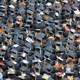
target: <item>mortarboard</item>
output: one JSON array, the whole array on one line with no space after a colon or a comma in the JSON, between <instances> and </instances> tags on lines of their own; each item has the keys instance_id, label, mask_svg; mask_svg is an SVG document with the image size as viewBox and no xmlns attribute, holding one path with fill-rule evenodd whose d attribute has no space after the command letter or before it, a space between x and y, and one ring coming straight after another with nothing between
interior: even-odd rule
<instances>
[{"instance_id":1,"label":"mortarboard","mask_svg":"<svg viewBox=\"0 0 80 80\"><path fill-rule=\"evenodd\" d=\"M26 76L26 74L22 72L21 71L21 75L19 76L18 76L21 80L25 80Z\"/></svg>"},{"instance_id":2,"label":"mortarboard","mask_svg":"<svg viewBox=\"0 0 80 80\"><path fill-rule=\"evenodd\" d=\"M29 44L28 45L26 44L26 46L24 46L23 50L25 53L30 53L32 48L32 45L30 45ZM29 46L28 46L29 45Z\"/></svg>"},{"instance_id":3,"label":"mortarboard","mask_svg":"<svg viewBox=\"0 0 80 80\"><path fill-rule=\"evenodd\" d=\"M31 14L32 16L33 12L33 11L29 9L27 10L27 14Z\"/></svg>"},{"instance_id":4,"label":"mortarboard","mask_svg":"<svg viewBox=\"0 0 80 80\"><path fill-rule=\"evenodd\" d=\"M80 35L80 34L76 32L74 35L74 36L79 37Z\"/></svg>"},{"instance_id":5,"label":"mortarboard","mask_svg":"<svg viewBox=\"0 0 80 80\"><path fill-rule=\"evenodd\" d=\"M20 46L17 44L15 44L11 47L16 48Z\"/></svg>"},{"instance_id":6,"label":"mortarboard","mask_svg":"<svg viewBox=\"0 0 80 80\"><path fill-rule=\"evenodd\" d=\"M46 58L50 58L51 52L47 51L44 51L44 54Z\"/></svg>"},{"instance_id":7,"label":"mortarboard","mask_svg":"<svg viewBox=\"0 0 80 80\"><path fill-rule=\"evenodd\" d=\"M73 51L68 51L67 56L76 57L78 55Z\"/></svg>"},{"instance_id":8,"label":"mortarboard","mask_svg":"<svg viewBox=\"0 0 80 80\"><path fill-rule=\"evenodd\" d=\"M15 74L15 69L11 68L9 68L7 73L10 74Z\"/></svg>"},{"instance_id":9,"label":"mortarboard","mask_svg":"<svg viewBox=\"0 0 80 80\"><path fill-rule=\"evenodd\" d=\"M0 10L5 11L5 6L4 5L0 5Z\"/></svg>"},{"instance_id":10,"label":"mortarboard","mask_svg":"<svg viewBox=\"0 0 80 80\"><path fill-rule=\"evenodd\" d=\"M77 28L80 29L80 25L77 25Z\"/></svg>"},{"instance_id":11,"label":"mortarboard","mask_svg":"<svg viewBox=\"0 0 80 80\"><path fill-rule=\"evenodd\" d=\"M63 61L63 59L61 57L57 56L57 59L61 61Z\"/></svg>"},{"instance_id":12,"label":"mortarboard","mask_svg":"<svg viewBox=\"0 0 80 80\"><path fill-rule=\"evenodd\" d=\"M39 63L43 62L39 59L36 59L31 61L34 63Z\"/></svg>"},{"instance_id":13,"label":"mortarboard","mask_svg":"<svg viewBox=\"0 0 80 80\"><path fill-rule=\"evenodd\" d=\"M30 62L25 59L23 59L22 62L23 63L27 65L28 64L30 64L28 63Z\"/></svg>"},{"instance_id":14,"label":"mortarboard","mask_svg":"<svg viewBox=\"0 0 80 80\"><path fill-rule=\"evenodd\" d=\"M43 74L42 78L46 80L48 80L50 76L51 75L46 74Z\"/></svg>"},{"instance_id":15,"label":"mortarboard","mask_svg":"<svg viewBox=\"0 0 80 80\"><path fill-rule=\"evenodd\" d=\"M18 51L15 49L11 49L12 54L13 53L17 53Z\"/></svg>"},{"instance_id":16,"label":"mortarboard","mask_svg":"<svg viewBox=\"0 0 80 80\"><path fill-rule=\"evenodd\" d=\"M26 28L30 28L30 24L27 23L23 26Z\"/></svg>"},{"instance_id":17,"label":"mortarboard","mask_svg":"<svg viewBox=\"0 0 80 80\"><path fill-rule=\"evenodd\" d=\"M26 19L26 23L29 24L33 23L32 22L32 20L28 19Z\"/></svg>"},{"instance_id":18,"label":"mortarboard","mask_svg":"<svg viewBox=\"0 0 80 80\"><path fill-rule=\"evenodd\" d=\"M3 17L4 15L4 13L0 12L0 17Z\"/></svg>"},{"instance_id":19,"label":"mortarboard","mask_svg":"<svg viewBox=\"0 0 80 80\"><path fill-rule=\"evenodd\" d=\"M15 6L11 4L10 6L9 4L9 8L14 9L15 9Z\"/></svg>"},{"instance_id":20,"label":"mortarboard","mask_svg":"<svg viewBox=\"0 0 80 80\"><path fill-rule=\"evenodd\" d=\"M21 54L21 57L26 57L27 54L24 52Z\"/></svg>"},{"instance_id":21,"label":"mortarboard","mask_svg":"<svg viewBox=\"0 0 80 80\"><path fill-rule=\"evenodd\" d=\"M27 42L32 43L35 41L29 37L27 37L26 40Z\"/></svg>"},{"instance_id":22,"label":"mortarboard","mask_svg":"<svg viewBox=\"0 0 80 80\"><path fill-rule=\"evenodd\" d=\"M40 51L35 50L34 55L34 57L40 59L42 56L40 52Z\"/></svg>"},{"instance_id":23,"label":"mortarboard","mask_svg":"<svg viewBox=\"0 0 80 80\"><path fill-rule=\"evenodd\" d=\"M49 7L53 5L52 4L51 2L47 2L49 3L45 3L47 4L45 5Z\"/></svg>"},{"instance_id":24,"label":"mortarboard","mask_svg":"<svg viewBox=\"0 0 80 80\"><path fill-rule=\"evenodd\" d=\"M27 16L27 19L32 20L33 18L33 16Z\"/></svg>"},{"instance_id":25,"label":"mortarboard","mask_svg":"<svg viewBox=\"0 0 80 80\"><path fill-rule=\"evenodd\" d=\"M5 45L3 45L2 48L2 50L5 50L3 51L7 50L7 46Z\"/></svg>"},{"instance_id":26,"label":"mortarboard","mask_svg":"<svg viewBox=\"0 0 80 80\"><path fill-rule=\"evenodd\" d=\"M52 53L54 49L51 43L50 43L46 45L44 49L44 50L50 52L48 53Z\"/></svg>"},{"instance_id":27,"label":"mortarboard","mask_svg":"<svg viewBox=\"0 0 80 80\"><path fill-rule=\"evenodd\" d=\"M73 33L75 33L75 29L71 29L69 30Z\"/></svg>"}]
</instances>

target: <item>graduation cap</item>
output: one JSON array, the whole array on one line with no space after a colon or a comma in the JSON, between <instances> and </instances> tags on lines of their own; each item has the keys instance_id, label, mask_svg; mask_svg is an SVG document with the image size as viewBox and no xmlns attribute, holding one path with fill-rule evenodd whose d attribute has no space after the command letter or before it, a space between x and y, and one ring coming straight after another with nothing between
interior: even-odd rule
<instances>
[{"instance_id":1,"label":"graduation cap","mask_svg":"<svg viewBox=\"0 0 80 80\"><path fill-rule=\"evenodd\" d=\"M49 77L48 80L55 80L51 77Z\"/></svg>"},{"instance_id":2,"label":"graduation cap","mask_svg":"<svg viewBox=\"0 0 80 80\"><path fill-rule=\"evenodd\" d=\"M57 56L57 58L58 60L63 62L64 61L61 57Z\"/></svg>"},{"instance_id":3,"label":"graduation cap","mask_svg":"<svg viewBox=\"0 0 80 80\"><path fill-rule=\"evenodd\" d=\"M21 57L26 57L27 55L24 51L21 55Z\"/></svg>"},{"instance_id":4,"label":"graduation cap","mask_svg":"<svg viewBox=\"0 0 80 80\"><path fill-rule=\"evenodd\" d=\"M80 35L79 33L75 33L74 36L79 37Z\"/></svg>"},{"instance_id":5,"label":"graduation cap","mask_svg":"<svg viewBox=\"0 0 80 80\"><path fill-rule=\"evenodd\" d=\"M74 10L74 12L75 16L79 17L80 16L80 12L76 6L76 10Z\"/></svg>"},{"instance_id":6,"label":"graduation cap","mask_svg":"<svg viewBox=\"0 0 80 80\"><path fill-rule=\"evenodd\" d=\"M35 15L36 20L42 20L42 17L38 12L36 16Z\"/></svg>"},{"instance_id":7,"label":"graduation cap","mask_svg":"<svg viewBox=\"0 0 80 80\"><path fill-rule=\"evenodd\" d=\"M31 61L34 63L39 63L43 62L39 59L36 59Z\"/></svg>"},{"instance_id":8,"label":"graduation cap","mask_svg":"<svg viewBox=\"0 0 80 80\"><path fill-rule=\"evenodd\" d=\"M14 53L12 53L10 57L13 59L17 59L17 57L18 55Z\"/></svg>"},{"instance_id":9,"label":"graduation cap","mask_svg":"<svg viewBox=\"0 0 80 80\"><path fill-rule=\"evenodd\" d=\"M48 26L49 27L46 27L48 33L53 34L53 31L52 27Z\"/></svg>"},{"instance_id":10,"label":"graduation cap","mask_svg":"<svg viewBox=\"0 0 80 80\"><path fill-rule=\"evenodd\" d=\"M49 16L47 15L49 15L49 11L47 10L44 11L43 19L46 21L48 21Z\"/></svg>"},{"instance_id":11,"label":"graduation cap","mask_svg":"<svg viewBox=\"0 0 80 80\"><path fill-rule=\"evenodd\" d=\"M33 30L29 35L28 33L28 37L29 37L33 39L34 39L35 35L35 32Z\"/></svg>"},{"instance_id":12,"label":"graduation cap","mask_svg":"<svg viewBox=\"0 0 80 80\"><path fill-rule=\"evenodd\" d=\"M32 20L33 18L33 16L27 16L27 19Z\"/></svg>"},{"instance_id":13,"label":"graduation cap","mask_svg":"<svg viewBox=\"0 0 80 80\"><path fill-rule=\"evenodd\" d=\"M4 5L0 5L0 11L3 12L5 11L5 6Z\"/></svg>"},{"instance_id":14,"label":"graduation cap","mask_svg":"<svg viewBox=\"0 0 80 80\"><path fill-rule=\"evenodd\" d=\"M26 74L22 72L21 73L20 77L19 75L18 77L23 80L26 79Z\"/></svg>"},{"instance_id":15,"label":"graduation cap","mask_svg":"<svg viewBox=\"0 0 80 80\"><path fill-rule=\"evenodd\" d=\"M15 44L11 47L16 48L20 46L17 44Z\"/></svg>"},{"instance_id":16,"label":"graduation cap","mask_svg":"<svg viewBox=\"0 0 80 80\"><path fill-rule=\"evenodd\" d=\"M23 40L23 35L21 33L18 38L19 40Z\"/></svg>"},{"instance_id":17,"label":"graduation cap","mask_svg":"<svg viewBox=\"0 0 80 80\"><path fill-rule=\"evenodd\" d=\"M23 26L26 28L30 28L30 24L27 23Z\"/></svg>"},{"instance_id":18,"label":"graduation cap","mask_svg":"<svg viewBox=\"0 0 80 80\"><path fill-rule=\"evenodd\" d=\"M47 51L51 52L52 53L54 49L53 47L53 43L51 42L52 43L48 43L45 47L44 49Z\"/></svg>"},{"instance_id":19,"label":"graduation cap","mask_svg":"<svg viewBox=\"0 0 80 80\"><path fill-rule=\"evenodd\" d=\"M22 63L27 65L28 63L29 65L29 60L28 62L25 58L24 60L23 58Z\"/></svg>"},{"instance_id":20,"label":"graduation cap","mask_svg":"<svg viewBox=\"0 0 80 80\"><path fill-rule=\"evenodd\" d=\"M69 56L73 57L73 58L77 56L77 54L73 51L68 51L67 56Z\"/></svg>"},{"instance_id":21,"label":"graduation cap","mask_svg":"<svg viewBox=\"0 0 80 80\"><path fill-rule=\"evenodd\" d=\"M18 51L16 49L12 48L11 51L13 53L17 53Z\"/></svg>"},{"instance_id":22,"label":"graduation cap","mask_svg":"<svg viewBox=\"0 0 80 80\"><path fill-rule=\"evenodd\" d=\"M15 74L15 69L11 68L8 68L8 70L7 74Z\"/></svg>"},{"instance_id":23,"label":"graduation cap","mask_svg":"<svg viewBox=\"0 0 80 80\"><path fill-rule=\"evenodd\" d=\"M18 9L18 14L21 14L22 16L25 15L25 9L21 7L21 8Z\"/></svg>"},{"instance_id":24,"label":"graduation cap","mask_svg":"<svg viewBox=\"0 0 80 80\"><path fill-rule=\"evenodd\" d=\"M44 12L40 11L39 15L40 13L40 15L44 15Z\"/></svg>"},{"instance_id":25,"label":"graduation cap","mask_svg":"<svg viewBox=\"0 0 80 80\"><path fill-rule=\"evenodd\" d=\"M71 32L74 33L76 32L75 29L70 29Z\"/></svg>"},{"instance_id":26,"label":"graduation cap","mask_svg":"<svg viewBox=\"0 0 80 80\"><path fill-rule=\"evenodd\" d=\"M80 0L76 0L79 2L80 2Z\"/></svg>"},{"instance_id":27,"label":"graduation cap","mask_svg":"<svg viewBox=\"0 0 80 80\"><path fill-rule=\"evenodd\" d=\"M35 78L38 80L43 80L41 75L37 74L39 75Z\"/></svg>"},{"instance_id":28,"label":"graduation cap","mask_svg":"<svg viewBox=\"0 0 80 80\"><path fill-rule=\"evenodd\" d=\"M55 37L61 38L61 33L60 35L57 31L55 34Z\"/></svg>"},{"instance_id":29,"label":"graduation cap","mask_svg":"<svg viewBox=\"0 0 80 80\"><path fill-rule=\"evenodd\" d=\"M4 17L4 13L0 12L0 17Z\"/></svg>"},{"instance_id":30,"label":"graduation cap","mask_svg":"<svg viewBox=\"0 0 80 80\"><path fill-rule=\"evenodd\" d=\"M5 45L3 45L2 48L2 50L6 51L7 50L7 46Z\"/></svg>"},{"instance_id":31,"label":"graduation cap","mask_svg":"<svg viewBox=\"0 0 80 80\"><path fill-rule=\"evenodd\" d=\"M58 17L59 17L59 12L55 12L55 16Z\"/></svg>"},{"instance_id":32,"label":"graduation cap","mask_svg":"<svg viewBox=\"0 0 80 80\"><path fill-rule=\"evenodd\" d=\"M40 51L35 50L34 53L34 57L38 59L42 59L40 58L42 57Z\"/></svg>"},{"instance_id":33,"label":"graduation cap","mask_svg":"<svg viewBox=\"0 0 80 80\"><path fill-rule=\"evenodd\" d=\"M48 26L49 28L50 24L48 21L46 24L45 22L46 28Z\"/></svg>"},{"instance_id":34,"label":"graduation cap","mask_svg":"<svg viewBox=\"0 0 80 80\"><path fill-rule=\"evenodd\" d=\"M9 9L10 7L13 11L15 8L15 6L11 4L10 6L9 4Z\"/></svg>"},{"instance_id":35,"label":"graduation cap","mask_svg":"<svg viewBox=\"0 0 80 80\"><path fill-rule=\"evenodd\" d=\"M28 14L32 15L33 13L33 11L29 9L27 10L27 14Z\"/></svg>"},{"instance_id":36,"label":"graduation cap","mask_svg":"<svg viewBox=\"0 0 80 80\"><path fill-rule=\"evenodd\" d=\"M42 30L40 29L35 29L35 32L40 32Z\"/></svg>"},{"instance_id":37,"label":"graduation cap","mask_svg":"<svg viewBox=\"0 0 80 80\"><path fill-rule=\"evenodd\" d=\"M27 24L31 24L32 22L32 20L31 19L27 19L26 22Z\"/></svg>"},{"instance_id":38,"label":"graduation cap","mask_svg":"<svg viewBox=\"0 0 80 80\"><path fill-rule=\"evenodd\" d=\"M29 4L27 7L26 13L27 11L28 10L34 11L34 4L32 2L30 6ZM31 15L31 14L30 13L30 15Z\"/></svg>"},{"instance_id":39,"label":"graduation cap","mask_svg":"<svg viewBox=\"0 0 80 80\"><path fill-rule=\"evenodd\" d=\"M29 49L31 48L28 48L24 47L23 51L28 54L28 52L29 54L31 50Z\"/></svg>"},{"instance_id":40,"label":"graduation cap","mask_svg":"<svg viewBox=\"0 0 80 80\"><path fill-rule=\"evenodd\" d=\"M53 3L49 2L47 3L46 4L47 8L48 7L52 6L52 4Z\"/></svg>"},{"instance_id":41,"label":"graduation cap","mask_svg":"<svg viewBox=\"0 0 80 80\"><path fill-rule=\"evenodd\" d=\"M77 28L80 29L80 25L78 23Z\"/></svg>"},{"instance_id":42,"label":"graduation cap","mask_svg":"<svg viewBox=\"0 0 80 80\"><path fill-rule=\"evenodd\" d=\"M51 52L47 51L44 51L44 54L46 58L50 58Z\"/></svg>"},{"instance_id":43,"label":"graduation cap","mask_svg":"<svg viewBox=\"0 0 80 80\"><path fill-rule=\"evenodd\" d=\"M48 80L50 76L51 75L46 74L43 74L42 78L46 80Z\"/></svg>"},{"instance_id":44,"label":"graduation cap","mask_svg":"<svg viewBox=\"0 0 80 80\"><path fill-rule=\"evenodd\" d=\"M68 68L65 73L66 73L67 77L69 75L70 76L75 75L74 71L72 71Z\"/></svg>"},{"instance_id":45,"label":"graduation cap","mask_svg":"<svg viewBox=\"0 0 80 80\"><path fill-rule=\"evenodd\" d=\"M39 21L38 19L36 23L39 24L44 20L39 19Z\"/></svg>"},{"instance_id":46,"label":"graduation cap","mask_svg":"<svg viewBox=\"0 0 80 80\"><path fill-rule=\"evenodd\" d=\"M29 37L27 37L26 40L27 42L32 43L35 41Z\"/></svg>"}]
</instances>

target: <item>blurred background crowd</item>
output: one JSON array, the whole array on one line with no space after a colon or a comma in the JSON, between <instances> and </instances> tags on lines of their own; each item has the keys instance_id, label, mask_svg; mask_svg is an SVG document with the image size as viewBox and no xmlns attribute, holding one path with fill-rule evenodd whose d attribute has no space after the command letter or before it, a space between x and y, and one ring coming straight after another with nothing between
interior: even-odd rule
<instances>
[{"instance_id":1,"label":"blurred background crowd","mask_svg":"<svg viewBox=\"0 0 80 80\"><path fill-rule=\"evenodd\" d=\"M80 80L80 0L0 0L0 80Z\"/></svg>"}]
</instances>

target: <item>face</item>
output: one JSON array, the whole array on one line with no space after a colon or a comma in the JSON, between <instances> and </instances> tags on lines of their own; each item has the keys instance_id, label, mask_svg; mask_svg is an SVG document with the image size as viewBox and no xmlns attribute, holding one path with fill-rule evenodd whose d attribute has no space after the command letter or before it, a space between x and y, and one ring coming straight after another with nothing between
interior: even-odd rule
<instances>
[{"instance_id":1,"label":"face","mask_svg":"<svg viewBox=\"0 0 80 80\"><path fill-rule=\"evenodd\" d=\"M22 16L17 16L16 21L17 26L18 25L22 25L23 23L22 18L23 20Z\"/></svg>"},{"instance_id":2,"label":"face","mask_svg":"<svg viewBox=\"0 0 80 80\"><path fill-rule=\"evenodd\" d=\"M22 20L21 19L17 19L16 22L16 24L21 24Z\"/></svg>"},{"instance_id":3,"label":"face","mask_svg":"<svg viewBox=\"0 0 80 80\"><path fill-rule=\"evenodd\" d=\"M9 21L11 20L7 21L7 23L8 27L12 27L13 25L13 21Z\"/></svg>"},{"instance_id":4,"label":"face","mask_svg":"<svg viewBox=\"0 0 80 80\"><path fill-rule=\"evenodd\" d=\"M0 33L3 33L4 31L0 26Z\"/></svg>"}]
</instances>

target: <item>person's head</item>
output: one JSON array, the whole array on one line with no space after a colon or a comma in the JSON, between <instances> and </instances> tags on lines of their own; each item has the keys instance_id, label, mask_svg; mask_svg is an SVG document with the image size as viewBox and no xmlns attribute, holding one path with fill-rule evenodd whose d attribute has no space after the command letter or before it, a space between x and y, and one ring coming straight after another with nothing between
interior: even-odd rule
<instances>
[{"instance_id":1,"label":"person's head","mask_svg":"<svg viewBox=\"0 0 80 80\"><path fill-rule=\"evenodd\" d=\"M12 27L13 25L13 19L11 18L10 17L7 21L7 25L8 27Z\"/></svg>"},{"instance_id":2,"label":"person's head","mask_svg":"<svg viewBox=\"0 0 80 80\"><path fill-rule=\"evenodd\" d=\"M20 15L19 14L16 18L16 25L19 25L17 26L22 27L23 23L23 17Z\"/></svg>"},{"instance_id":3,"label":"person's head","mask_svg":"<svg viewBox=\"0 0 80 80\"><path fill-rule=\"evenodd\" d=\"M2 26L0 26L0 33L4 33L4 30Z\"/></svg>"}]
</instances>

